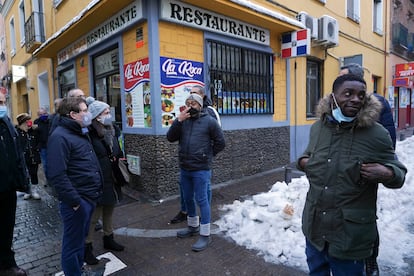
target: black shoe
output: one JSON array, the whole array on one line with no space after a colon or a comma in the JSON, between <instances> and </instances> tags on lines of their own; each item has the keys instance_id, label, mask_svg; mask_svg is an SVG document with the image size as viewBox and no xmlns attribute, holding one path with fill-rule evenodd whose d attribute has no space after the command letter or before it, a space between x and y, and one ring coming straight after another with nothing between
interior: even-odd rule
<instances>
[{"instance_id":1,"label":"black shoe","mask_svg":"<svg viewBox=\"0 0 414 276\"><path fill-rule=\"evenodd\" d=\"M113 234L109 234L111 235L105 236L103 237L104 247L106 249L116 251L123 251L125 247L124 246L117 243L114 239L114 235Z\"/></svg>"},{"instance_id":2,"label":"black shoe","mask_svg":"<svg viewBox=\"0 0 414 276\"><path fill-rule=\"evenodd\" d=\"M187 220L187 214L181 211L169 222L172 224L174 224L182 222Z\"/></svg>"},{"instance_id":3,"label":"black shoe","mask_svg":"<svg viewBox=\"0 0 414 276\"><path fill-rule=\"evenodd\" d=\"M183 230L177 232L177 237L180 238L185 238L193 236L198 234L199 232L199 227L196 227L188 226L187 229Z\"/></svg>"},{"instance_id":4,"label":"black shoe","mask_svg":"<svg viewBox=\"0 0 414 276\"><path fill-rule=\"evenodd\" d=\"M101 223L100 222L99 220L95 225L94 230L95 231L99 231L103 229L103 227Z\"/></svg>"},{"instance_id":5,"label":"black shoe","mask_svg":"<svg viewBox=\"0 0 414 276\"><path fill-rule=\"evenodd\" d=\"M369 276L379 276L379 270L378 265L376 259L377 258L370 256L372 257L370 257L366 259L365 260L366 275Z\"/></svg>"},{"instance_id":6,"label":"black shoe","mask_svg":"<svg viewBox=\"0 0 414 276\"><path fill-rule=\"evenodd\" d=\"M84 261L89 265L95 265L99 263L99 260L94 256L93 251L92 243L87 243L85 244L84 255Z\"/></svg>"},{"instance_id":7,"label":"black shoe","mask_svg":"<svg viewBox=\"0 0 414 276\"><path fill-rule=\"evenodd\" d=\"M11 276L25 276L27 275L26 271L16 266L6 269L1 269L0 271L0 275Z\"/></svg>"}]
</instances>

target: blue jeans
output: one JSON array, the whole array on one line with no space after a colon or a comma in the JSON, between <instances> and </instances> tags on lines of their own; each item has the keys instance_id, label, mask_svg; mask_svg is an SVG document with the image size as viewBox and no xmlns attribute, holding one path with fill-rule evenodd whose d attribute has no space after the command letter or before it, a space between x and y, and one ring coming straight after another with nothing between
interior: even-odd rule
<instances>
[{"instance_id":1,"label":"blue jeans","mask_svg":"<svg viewBox=\"0 0 414 276\"><path fill-rule=\"evenodd\" d=\"M86 237L88 233L91 216L95 208L94 204L86 200L82 199L79 208L75 211L72 207L60 201L60 211L63 223L63 237L62 241L61 264L65 275L71 275L76 276L81 275L81 270L84 260L84 246Z\"/></svg>"},{"instance_id":2,"label":"blue jeans","mask_svg":"<svg viewBox=\"0 0 414 276\"><path fill-rule=\"evenodd\" d=\"M181 211L185 213L187 213L187 208L185 202L183 193L183 189L180 182L179 186L180 194L180 201ZM211 186L211 181L208 182L207 192L207 196L210 206L211 206L212 193Z\"/></svg>"},{"instance_id":3,"label":"blue jeans","mask_svg":"<svg viewBox=\"0 0 414 276\"><path fill-rule=\"evenodd\" d=\"M41 148L40 151L40 156L43 169L46 179L47 179L47 148Z\"/></svg>"},{"instance_id":4,"label":"blue jeans","mask_svg":"<svg viewBox=\"0 0 414 276\"><path fill-rule=\"evenodd\" d=\"M331 271L333 276L365 276L364 264L364 260L345 260L336 258L329 255L328 250L328 244L321 252L317 249L306 239L306 250L307 261L309 269L309 275L314 276L330 276Z\"/></svg>"},{"instance_id":5,"label":"blue jeans","mask_svg":"<svg viewBox=\"0 0 414 276\"><path fill-rule=\"evenodd\" d=\"M188 171L188 170L181 169L180 174L180 184L183 192L183 196L187 210L188 217L193 217L197 215L195 201L200 208L201 224L206 224L210 223L211 215L210 208L210 204L208 198L208 189L210 181L211 175L211 170Z\"/></svg>"}]
</instances>

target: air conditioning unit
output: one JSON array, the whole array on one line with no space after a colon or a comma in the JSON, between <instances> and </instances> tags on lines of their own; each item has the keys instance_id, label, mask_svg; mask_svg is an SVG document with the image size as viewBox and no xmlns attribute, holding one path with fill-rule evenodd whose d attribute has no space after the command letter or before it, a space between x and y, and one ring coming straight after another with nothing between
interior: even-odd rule
<instances>
[{"instance_id":1,"label":"air conditioning unit","mask_svg":"<svg viewBox=\"0 0 414 276\"><path fill-rule=\"evenodd\" d=\"M324 15L318 19L318 38L316 41L317 44L322 46L329 47L333 47L338 45L339 35L339 27L338 23L336 19L327 15Z\"/></svg>"},{"instance_id":2,"label":"air conditioning unit","mask_svg":"<svg viewBox=\"0 0 414 276\"><path fill-rule=\"evenodd\" d=\"M298 21L299 21L306 26L307 29L310 29L311 37L313 39L317 39L318 37L318 19L311 16L306 13L307 12L301 11L298 15L297 17Z\"/></svg>"}]
</instances>

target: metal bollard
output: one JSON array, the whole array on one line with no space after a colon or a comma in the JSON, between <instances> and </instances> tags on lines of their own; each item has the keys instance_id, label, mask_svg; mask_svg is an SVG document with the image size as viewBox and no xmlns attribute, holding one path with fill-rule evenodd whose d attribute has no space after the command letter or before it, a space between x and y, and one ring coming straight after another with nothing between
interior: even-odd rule
<instances>
[{"instance_id":1,"label":"metal bollard","mask_svg":"<svg viewBox=\"0 0 414 276\"><path fill-rule=\"evenodd\" d=\"M285 169L285 173L284 177L285 179L285 183L288 184L291 182L292 178L292 168L290 166L286 166L284 167Z\"/></svg>"}]
</instances>

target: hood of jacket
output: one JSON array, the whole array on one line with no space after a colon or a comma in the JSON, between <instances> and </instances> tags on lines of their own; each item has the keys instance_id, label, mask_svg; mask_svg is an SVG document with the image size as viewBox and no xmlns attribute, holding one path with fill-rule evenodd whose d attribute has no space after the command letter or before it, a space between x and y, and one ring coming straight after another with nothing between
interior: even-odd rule
<instances>
[{"instance_id":1,"label":"hood of jacket","mask_svg":"<svg viewBox=\"0 0 414 276\"><path fill-rule=\"evenodd\" d=\"M349 123L358 128L364 128L369 127L375 124L378 120L382 109L382 105L380 101L375 97L373 93L367 93L365 99L364 103L361 109L357 114L356 118L353 122ZM317 116L323 120L331 118L334 120L331 114L333 102L331 94L330 94L321 99L317 107Z\"/></svg>"}]
</instances>

